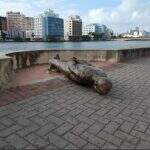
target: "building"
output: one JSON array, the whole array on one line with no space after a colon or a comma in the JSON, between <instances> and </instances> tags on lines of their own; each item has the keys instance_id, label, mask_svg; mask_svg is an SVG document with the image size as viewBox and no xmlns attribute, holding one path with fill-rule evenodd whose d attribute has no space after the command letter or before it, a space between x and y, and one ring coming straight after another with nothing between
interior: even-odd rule
<instances>
[{"instance_id":1,"label":"building","mask_svg":"<svg viewBox=\"0 0 150 150\"><path fill-rule=\"evenodd\" d=\"M26 36L26 39L30 39L34 38L34 18L32 17L25 17L24 20L24 28Z\"/></svg>"},{"instance_id":2,"label":"building","mask_svg":"<svg viewBox=\"0 0 150 150\"><path fill-rule=\"evenodd\" d=\"M7 21L7 26L8 34L9 38L13 39L16 38L25 38L25 31L24 29L25 23L24 21L25 15L24 15L19 12L13 12L11 11L6 13Z\"/></svg>"},{"instance_id":3,"label":"building","mask_svg":"<svg viewBox=\"0 0 150 150\"><path fill-rule=\"evenodd\" d=\"M99 26L96 24L89 24L84 26L83 27L83 35L89 35L91 33L99 33L98 28Z\"/></svg>"},{"instance_id":4,"label":"building","mask_svg":"<svg viewBox=\"0 0 150 150\"><path fill-rule=\"evenodd\" d=\"M94 39L98 40L103 39L110 39L113 33L114 32L110 29L106 27L108 26L104 25L101 25L97 23L92 23L94 24L88 24L84 26L83 27L83 36L85 36L89 35L91 39L95 40Z\"/></svg>"},{"instance_id":5,"label":"building","mask_svg":"<svg viewBox=\"0 0 150 150\"><path fill-rule=\"evenodd\" d=\"M150 36L150 32L148 32L144 30L140 30L140 28L138 27L134 28L136 29L131 29L128 31L126 32L128 33L124 33L123 32L122 37L129 38L149 38Z\"/></svg>"},{"instance_id":6,"label":"building","mask_svg":"<svg viewBox=\"0 0 150 150\"><path fill-rule=\"evenodd\" d=\"M10 11L12 12L8 12L6 13L7 19L7 29L9 30L14 29L23 30L24 26L24 21L25 15L24 15L19 12L14 12Z\"/></svg>"},{"instance_id":7,"label":"building","mask_svg":"<svg viewBox=\"0 0 150 150\"><path fill-rule=\"evenodd\" d=\"M0 30L3 31L7 31L7 21L6 17L1 17L0 15Z\"/></svg>"},{"instance_id":8,"label":"building","mask_svg":"<svg viewBox=\"0 0 150 150\"><path fill-rule=\"evenodd\" d=\"M92 23L94 24L88 24L83 27L83 35L89 35L89 33L93 33L100 34L105 33L109 30L108 29L105 25L100 25L96 23Z\"/></svg>"},{"instance_id":9,"label":"building","mask_svg":"<svg viewBox=\"0 0 150 150\"><path fill-rule=\"evenodd\" d=\"M56 40L62 40L64 35L64 24L63 19L59 18L59 15L54 13L52 10L47 10L49 11L46 11L42 14L39 15L34 18L34 30L35 38L41 40L53 40L51 41Z\"/></svg>"},{"instance_id":10,"label":"building","mask_svg":"<svg viewBox=\"0 0 150 150\"><path fill-rule=\"evenodd\" d=\"M42 15L37 15L39 16L34 17L34 29L35 39L42 39L40 40L44 39L44 19Z\"/></svg>"},{"instance_id":11,"label":"building","mask_svg":"<svg viewBox=\"0 0 150 150\"><path fill-rule=\"evenodd\" d=\"M144 31L146 30L141 30L139 33L139 37L146 38L150 38L150 32Z\"/></svg>"},{"instance_id":12,"label":"building","mask_svg":"<svg viewBox=\"0 0 150 150\"><path fill-rule=\"evenodd\" d=\"M24 20L24 28L25 30L29 30L34 29L34 18L32 17L25 17Z\"/></svg>"},{"instance_id":13,"label":"building","mask_svg":"<svg viewBox=\"0 0 150 150\"><path fill-rule=\"evenodd\" d=\"M64 23L63 19L59 18L51 17L45 17L44 21L45 27L45 32L44 30L45 34L45 38L48 40L56 41L63 40L64 34Z\"/></svg>"},{"instance_id":14,"label":"building","mask_svg":"<svg viewBox=\"0 0 150 150\"><path fill-rule=\"evenodd\" d=\"M80 17L81 16L76 16L76 15L74 16L69 16L67 20L65 20L64 27L64 36L65 40L76 41L77 41L81 40L82 36L82 21Z\"/></svg>"},{"instance_id":15,"label":"building","mask_svg":"<svg viewBox=\"0 0 150 150\"><path fill-rule=\"evenodd\" d=\"M6 17L1 17L0 15L0 40L5 40L7 35L7 21Z\"/></svg>"}]
</instances>

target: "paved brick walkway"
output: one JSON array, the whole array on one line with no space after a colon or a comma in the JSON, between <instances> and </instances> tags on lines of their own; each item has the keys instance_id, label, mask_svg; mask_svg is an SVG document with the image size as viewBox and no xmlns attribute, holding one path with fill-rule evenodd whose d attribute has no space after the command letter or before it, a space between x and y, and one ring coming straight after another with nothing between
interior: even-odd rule
<instances>
[{"instance_id":1,"label":"paved brick walkway","mask_svg":"<svg viewBox=\"0 0 150 150\"><path fill-rule=\"evenodd\" d=\"M40 82L44 80L49 80L49 79L54 77L55 76L60 76L61 78L62 74L60 74L52 72L51 73L48 71L49 67L49 65L45 64L43 65L38 65L27 68L21 69L19 69L16 71L15 72L14 86L24 86L34 84L38 82Z\"/></svg>"},{"instance_id":2,"label":"paved brick walkway","mask_svg":"<svg viewBox=\"0 0 150 150\"><path fill-rule=\"evenodd\" d=\"M56 77L52 77L47 80L42 80L42 82L38 82L34 84L31 84L31 83L28 85L13 87L3 91L0 91L0 107L3 106L4 106L17 101L22 101L22 100L30 98L30 97L38 95L43 93L44 92L54 89L57 89L58 87L62 87L66 85L71 83L72 82L67 79L68 78L64 78L60 76L54 76Z\"/></svg>"},{"instance_id":3,"label":"paved brick walkway","mask_svg":"<svg viewBox=\"0 0 150 150\"><path fill-rule=\"evenodd\" d=\"M102 96L90 89L71 83L57 89L50 90L41 94L1 107L0 108L0 147L10 148L26 148L63 149L74 149L78 148L87 149L105 148L119 149L123 148L130 149L149 149L150 147L150 57L127 63L127 64L122 67L109 72L109 75L113 82L113 90L106 96Z\"/></svg>"}]
</instances>

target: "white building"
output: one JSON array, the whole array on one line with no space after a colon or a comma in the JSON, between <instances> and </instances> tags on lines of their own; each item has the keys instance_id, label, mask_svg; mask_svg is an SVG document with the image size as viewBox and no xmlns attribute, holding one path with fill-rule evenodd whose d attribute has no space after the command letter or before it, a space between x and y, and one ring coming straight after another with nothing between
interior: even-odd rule
<instances>
[{"instance_id":1,"label":"white building","mask_svg":"<svg viewBox=\"0 0 150 150\"><path fill-rule=\"evenodd\" d=\"M113 33L114 32L110 29L106 27L108 26L104 25L102 25L95 23L91 24L88 24L84 26L83 27L83 35L90 35L92 40L93 38L91 34L92 33L99 34L100 35L101 34L103 39L107 39L111 38L111 37Z\"/></svg>"},{"instance_id":2,"label":"white building","mask_svg":"<svg viewBox=\"0 0 150 150\"><path fill-rule=\"evenodd\" d=\"M43 16L41 15L34 17L34 30L35 38L38 39L42 39L44 36L44 31L43 27L44 29L43 24Z\"/></svg>"},{"instance_id":3,"label":"white building","mask_svg":"<svg viewBox=\"0 0 150 150\"><path fill-rule=\"evenodd\" d=\"M87 24L89 25L84 25L83 28L82 32L83 30L82 35L89 35L87 34L96 32L96 24Z\"/></svg>"},{"instance_id":4,"label":"white building","mask_svg":"<svg viewBox=\"0 0 150 150\"><path fill-rule=\"evenodd\" d=\"M34 18L32 17L25 17L24 20L24 29L26 34L26 38L29 39L33 38L32 35L33 37L34 31Z\"/></svg>"},{"instance_id":5,"label":"white building","mask_svg":"<svg viewBox=\"0 0 150 150\"><path fill-rule=\"evenodd\" d=\"M88 35L90 33L95 33L99 34L104 33L105 34L108 30L108 28L104 25L100 25L96 23L92 23L94 24L88 24L84 26L83 27L83 35Z\"/></svg>"},{"instance_id":6,"label":"white building","mask_svg":"<svg viewBox=\"0 0 150 150\"><path fill-rule=\"evenodd\" d=\"M144 30L140 30L139 26L138 28L137 26L133 31L132 29L128 31L128 32L123 34L123 37L132 38L146 38L150 37L150 32L148 32Z\"/></svg>"},{"instance_id":7,"label":"white building","mask_svg":"<svg viewBox=\"0 0 150 150\"><path fill-rule=\"evenodd\" d=\"M34 31L35 30L27 30L25 31L26 37L26 39L32 40L31 39L33 40L35 36Z\"/></svg>"},{"instance_id":8,"label":"white building","mask_svg":"<svg viewBox=\"0 0 150 150\"><path fill-rule=\"evenodd\" d=\"M149 32L142 30L139 32L139 36L145 38L150 38L150 32Z\"/></svg>"},{"instance_id":9,"label":"white building","mask_svg":"<svg viewBox=\"0 0 150 150\"><path fill-rule=\"evenodd\" d=\"M64 27L64 39L67 40L76 41L81 40L82 34L82 19L79 17L81 16L73 15L71 16L70 16L65 20Z\"/></svg>"}]
</instances>

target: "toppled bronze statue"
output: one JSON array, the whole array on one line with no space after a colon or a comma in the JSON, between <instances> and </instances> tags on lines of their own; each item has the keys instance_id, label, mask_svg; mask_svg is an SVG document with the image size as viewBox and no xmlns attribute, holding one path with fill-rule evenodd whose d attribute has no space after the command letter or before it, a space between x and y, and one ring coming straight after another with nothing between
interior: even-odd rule
<instances>
[{"instance_id":1,"label":"toppled bronze statue","mask_svg":"<svg viewBox=\"0 0 150 150\"><path fill-rule=\"evenodd\" d=\"M50 65L50 70L57 71L57 72L61 72L67 76L70 79L82 85L93 87L98 93L103 95L108 93L111 89L112 88L112 84L110 80L110 79L107 78L107 76L104 71L87 63L77 60L77 58L73 57L72 60L68 61L61 61L59 56L57 55L54 59L50 59L49 63Z\"/></svg>"}]
</instances>

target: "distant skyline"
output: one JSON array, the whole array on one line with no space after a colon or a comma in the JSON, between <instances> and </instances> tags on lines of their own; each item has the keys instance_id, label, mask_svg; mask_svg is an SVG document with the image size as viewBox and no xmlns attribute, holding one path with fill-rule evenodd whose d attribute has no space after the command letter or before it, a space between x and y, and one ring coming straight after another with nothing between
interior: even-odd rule
<instances>
[{"instance_id":1,"label":"distant skyline","mask_svg":"<svg viewBox=\"0 0 150 150\"><path fill-rule=\"evenodd\" d=\"M73 0L34 0L36 1L30 0L0 0L0 16L5 16L7 11L19 11L27 16L34 16L48 9L52 9L53 10L61 16L59 17L65 18L70 15L77 14L75 15L80 15L84 23L98 23L107 25L108 27L112 29L116 32L125 32L129 29L134 27L139 26L143 29L150 31L150 0Z\"/></svg>"}]
</instances>

